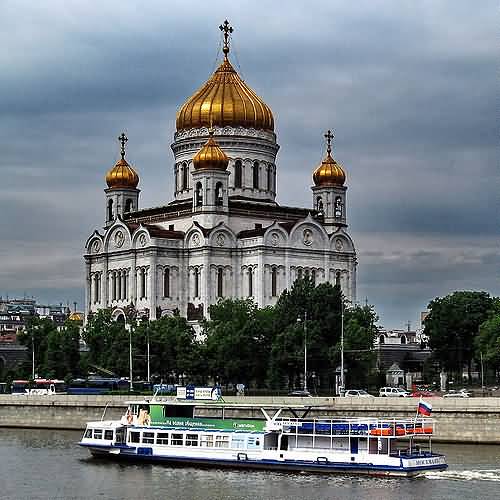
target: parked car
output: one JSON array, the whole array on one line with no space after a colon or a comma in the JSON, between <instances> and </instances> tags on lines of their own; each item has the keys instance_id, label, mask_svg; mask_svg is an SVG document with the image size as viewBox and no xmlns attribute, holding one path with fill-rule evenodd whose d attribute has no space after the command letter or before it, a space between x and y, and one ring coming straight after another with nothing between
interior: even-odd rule
<instances>
[{"instance_id":1,"label":"parked car","mask_svg":"<svg viewBox=\"0 0 500 500\"><path fill-rule=\"evenodd\" d=\"M400 388L392 387L384 387L379 390L379 397L408 397L409 393L405 390Z\"/></svg>"},{"instance_id":2,"label":"parked car","mask_svg":"<svg viewBox=\"0 0 500 500\"><path fill-rule=\"evenodd\" d=\"M460 391L451 390L447 393L442 396L445 398L467 398L471 397L471 393L470 393L465 389L458 390Z\"/></svg>"},{"instance_id":3,"label":"parked car","mask_svg":"<svg viewBox=\"0 0 500 500\"><path fill-rule=\"evenodd\" d=\"M293 397L312 397L309 391L305 390L294 390L289 393L288 396Z\"/></svg>"},{"instance_id":4,"label":"parked car","mask_svg":"<svg viewBox=\"0 0 500 500\"><path fill-rule=\"evenodd\" d=\"M344 394L344 397L348 397L367 398L372 398L373 396L366 391L364 390L354 390L350 389L352 390L346 390Z\"/></svg>"}]
</instances>

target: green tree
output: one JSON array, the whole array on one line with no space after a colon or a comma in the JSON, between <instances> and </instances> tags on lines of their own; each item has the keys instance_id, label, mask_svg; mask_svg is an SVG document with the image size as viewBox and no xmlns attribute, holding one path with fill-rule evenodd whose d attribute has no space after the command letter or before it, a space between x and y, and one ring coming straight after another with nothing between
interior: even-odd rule
<instances>
[{"instance_id":1,"label":"green tree","mask_svg":"<svg viewBox=\"0 0 500 500\"><path fill-rule=\"evenodd\" d=\"M424 333L429 339L429 345L444 369L454 372L461 382L463 366L467 366L470 380L471 366L475 351L475 339L479 332L479 326L492 316L498 307L497 301L486 292L464 291L458 291L444 297L434 299L428 306L429 312L424 324Z\"/></svg>"},{"instance_id":2,"label":"green tree","mask_svg":"<svg viewBox=\"0 0 500 500\"><path fill-rule=\"evenodd\" d=\"M243 383L248 386L252 381L261 382L265 379L267 362L269 356L267 347L273 326L272 309L268 308L259 311L251 299L227 299L220 301L209 308L210 320L204 322L203 327L205 338L204 349L210 375L216 380L223 384L232 383Z\"/></svg>"},{"instance_id":3,"label":"green tree","mask_svg":"<svg viewBox=\"0 0 500 500\"><path fill-rule=\"evenodd\" d=\"M35 376L47 376L47 351L49 343L49 338L54 336L57 332L56 326L49 318L40 318L34 316L28 320L25 330L18 335L18 341L23 345L27 347L29 354L29 360L24 366L22 371L30 376L32 372L31 367L32 354L34 347L35 359Z\"/></svg>"},{"instance_id":4,"label":"green tree","mask_svg":"<svg viewBox=\"0 0 500 500\"><path fill-rule=\"evenodd\" d=\"M86 362L109 370L122 377L129 372L129 332L127 331L123 322L113 320L112 315L112 311L108 309L102 309L90 317L83 333L83 337L89 349L87 356Z\"/></svg>"},{"instance_id":5,"label":"green tree","mask_svg":"<svg viewBox=\"0 0 500 500\"><path fill-rule=\"evenodd\" d=\"M375 311L373 306L368 305L364 306L356 306L345 310L344 315L344 342L345 358L348 369L346 375L346 387L366 387L370 385L372 380L376 375L375 371L376 355L373 349L374 342L378 332L376 324L379 318Z\"/></svg>"},{"instance_id":6,"label":"green tree","mask_svg":"<svg viewBox=\"0 0 500 500\"><path fill-rule=\"evenodd\" d=\"M178 383L185 379L190 380L197 379L197 375L203 371L200 365L199 346L196 340L196 334L185 318L177 316L166 316L154 321L140 321L136 326L133 337L134 351L134 373L140 373L145 380L147 375L147 344L149 338L150 354L150 370L151 376L169 383Z\"/></svg>"},{"instance_id":7,"label":"green tree","mask_svg":"<svg viewBox=\"0 0 500 500\"><path fill-rule=\"evenodd\" d=\"M482 359L486 366L494 370L495 378L498 371L500 371L500 314L495 314L480 325L478 337L476 339L476 359Z\"/></svg>"},{"instance_id":8,"label":"green tree","mask_svg":"<svg viewBox=\"0 0 500 500\"><path fill-rule=\"evenodd\" d=\"M291 289L283 292L275 306L276 326L276 332L271 349L270 374L270 381L275 388L283 387L286 383L289 389L296 387L303 381L305 340L307 344L308 377L314 376L314 380L308 380L308 387L312 387L313 381L323 390L333 387L336 364L339 362L334 346L340 340L341 318L341 292L340 287L325 283L315 286L308 277L295 281Z\"/></svg>"}]
</instances>

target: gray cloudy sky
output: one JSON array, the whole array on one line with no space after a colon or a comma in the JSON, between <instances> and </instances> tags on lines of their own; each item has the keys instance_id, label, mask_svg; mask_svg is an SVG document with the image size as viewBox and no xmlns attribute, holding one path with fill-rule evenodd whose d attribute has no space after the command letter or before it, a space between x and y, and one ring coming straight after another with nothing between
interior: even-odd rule
<instances>
[{"instance_id":1,"label":"gray cloudy sky","mask_svg":"<svg viewBox=\"0 0 500 500\"><path fill-rule=\"evenodd\" d=\"M174 130L176 109L209 77L214 68L220 41L219 24L227 17L234 27L233 60L240 73L273 110L281 149L278 156L278 199L282 205L311 206L311 173L324 154L323 132L330 127L336 132L334 155L347 171L349 223L359 254L358 299L375 305L384 326L397 329L409 320L416 327L420 311L435 297L460 289L484 290L499 296L498 237L498 65L498 9L496 1L445 0L376 0L304 2L211 1L46 1L0 0L0 296L34 295L42 301L76 301L83 307L83 244L90 233L104 221L104 175L119 157L116 136L124 130L129 135L129 159L141 174L141 206L156 206L171 200L173 190L171 142Z\"/></svg>"}]
</instances>

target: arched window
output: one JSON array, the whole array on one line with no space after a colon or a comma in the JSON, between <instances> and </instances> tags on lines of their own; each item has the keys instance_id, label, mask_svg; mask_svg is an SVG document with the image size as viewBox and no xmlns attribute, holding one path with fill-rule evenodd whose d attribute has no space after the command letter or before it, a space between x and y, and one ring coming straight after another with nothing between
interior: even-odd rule
<instances>
[{"instance_id":1,"label":"arched window","mask_svg":"<svg viewBox=\"0 0 500 500\"><path fill-rule=\"evenodd\" d=\"M253 268L250 267L248 270L248 295L249 297L253 297Z\"/></svg>"},{"instance_id":2,"label":"arched window","mask_svg":"<svg viewBox=\"0 0 500 500\"><path fill-rule=\"evenodd\" d=\"M146 271L145 269L141 269L140 279L140 283L141 289L140 298L146 298Z\"/></svg>"},{"instance_id":3,"label":"arched window","mask_svg":"<svg viewBox=\"0 0 500 500\"><path fill-rule=\"evenodd\" d=\"M223 297L223 270L222 268L218 268L217 271L217 297Z\"/></svg>"},{"instance_id":4,"label":"arched window","mask_svg":"<svg viewBox=\"0 0 500 500\"><path fill-rule=\"evenodd\" d=\"M178 189L178 184L179 184L178 180L179 170L179 166L176 164L174 168L174 172L175 188L175 193L177 193Z\"/></svg>"},{"instance_id":5,"label":"arched window","mask_svg":"<svg viewBox=\"0 0 500 500\"><path fill-rule=\"evenodd\" d=\"M340 279L341 281L341 275L340 271L337 271L335 275L335 285L338 286L336 285L340 286L341 284Z\"/></svg>"},{"instance_id":6,"label":"arched window","mask_svg":"<svg viewBox=\"0 0 500 500\"><path fill-rule=\"evenodd\" d=\"M123 299L126 300L127 300L128 296L128 272L124 270L123 273Z\"/></svg>"},{"instance_id":7,"label":"arched window","mask_svg":"<svg viewBox=\"0 0 500 500\"><path fill-rule=\"evenodd\" d=\"M120 300L122 299L122 275L121 271L118 271L117 274L117 299Z\"/></svg>"},{"instance_id":8,"label":"arched window","mask_svg":"<svg viewBox=\"0 0 500 500\"><path fill-rule=\"evenodd\" d=\"M311 272L311 279L313 286L316 286L316 270L313 269Z\"/></svg>"},{"instance_id":9,"label":"arched window","mask_svg":"<svg viewBox=\"0 0 500 500\"><path fill-rule=\"evenodd\" d=\"M164 269L163 278L163 297L170 297L170 271L169 267Z\"/></svg>"},{"instance_id":10,"label":"arched window","mask_svg":"<svg viewBox=\"0 0 500 500\"><path fill-rule=\"evenodd\" d=\"M303 276L303 272L302 268L299 268L297 271L297 279L301 280Z\"/></svg>"},{"instance_id":11,"label":"arched window","mask_svg":"<svg viewBox=\"0 0 500 500\"><path fill-rule=\"evenodd\" d=\"M187 190L188 188L188 167L186 163L183 163L182 168L182 190Z\"/></svg>"},{"instance_id":12,"label":"arched window","mask_svg":"<svg viewBox=\"0 0 500 500\"><path fill-rule=\"evenodd\" d=\"M195 205L198 207L203 205L202 182L198 182L196 185L195 198Z\"/></svg>"},{"instance_id":13,"label":"arched window","mask_svg":"<svg viewBox=\"0 0 500 500\"><path fill-rule=\"evenodd\" d=\"M196 268L195 267L194 274L194 298L199 297L199 288L200 282L199 284L200 278L200 269Z\"/></svg>"},{"instance_id":14,"label":"arched window","mask_svg":"<svg viewBox=\"0 0 500 500\"><path fill-rule=\"evenodd\" d=\"M242 164L241 160L236 160L234 167L235 177L234 184L236 189L237 188L241 188L242 186Z\"/></svg>"},{"instance_id":15,"label":"arched window","mask_svg":"<svg viewBox=\"0 0 500 500\"><path fill-rule=\"evenodd\" d=\"M402 335L401 338L401 344L404 345L407 343L407 339L405 335Z\"/></svg>"},{"instance_id":16,"label":"arched window","mask_svg":"<svg viewBox=\"0 0 500 500\"><path fill-rule=\"evenodd\" d=\"M268 191L272 191L272 166L270 165L268 165L267 170L267 187Z\"/></svg>"},{"instance_id":17,"label":"arched window","mask_svg":"<svg viewBox=\"0 0 500 500\"><path fill-rule=\"evenodd\" d=\"M380 335L379 338L379 344L385 344L385 337L384 335Z\"/></svg>"},{"instance_id":18,"label":"arched window","mask_svg":"<svg viewBox=\"0 0 500 500\"><path fill-rule=\"evenodd\" d=\"M254 189L258 189L259 187L259 163L256 161L255 161L252 168L253 180L253 187Z\"/></svg>"},{"instance_id":19,"label":"arched window","mask_svg":"<svg viewBox=\"0 0 500 500\"><path fill-rule=\"evenodd\" d=\"M113 200L111 199L108 200L107 211L107 221L112 221L113 219Z\"/></svg>"},{"instance_id":20,"label":"arched window","mask_svg":"<svg viewBox=\"0 0 500 500\"><path fill-rule=\"evenodd\" d=\"M316 210L319 212L317 213L323 215L323 202L321 197L318 197L316 201Z\"/></svg>"},{"instance_id":21,"label":"arched window","mask_svg":"<svg viewBox=\"0 0 500 500\"><path fill-rule=\"evenodd\" d=\"M216 206L222 206L223 204L223 184L219 181L216 185L215 190L215 202Z\"/></svg>"},{"instance_id":22,"label":"arched window","mask_svg":"<svg viewBox=\"0 0 500 500\"><path fill-rule=\"evenodd\" d=\"M271 295L272 297L276 297L277 295L277 268L275 267L273 267L271 271Z\"/></svg>"},{"instance_id":23,"label":"arched window","mask_svg":"<svg viewBox=\"0 0 500 500\"><path fill-rule=\"evenodd\" d=\"M343 207L342 200L340 196L338 196L335 198L334 209L334 214L336 218L338 218L342 217L343 211Z\"/></svg>"},{"instance_id":24,"label":"arched window","mask_svg":"<svg viewBox=\"0 0 500 500\"><path fill-rule=\"evenodd\" d=\"M133 208L133 203L132 199L127 199L125 205L125 213L131 212Z\"/></svg>"}]
</instances>

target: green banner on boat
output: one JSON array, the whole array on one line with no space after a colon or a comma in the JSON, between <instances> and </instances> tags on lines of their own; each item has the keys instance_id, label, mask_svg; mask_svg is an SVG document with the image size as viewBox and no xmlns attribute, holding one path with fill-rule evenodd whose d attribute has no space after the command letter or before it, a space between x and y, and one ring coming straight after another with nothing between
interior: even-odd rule
<instances>
[{"instance_id":1,"label":"green banner on boat","mask_svg":"<svg viewBox=\"0 0 500 500\"><path fill-rule=\"evenodd\" d=\"M264 431L265 422L261 421L237 419L226 419L194 418L168 417L156 416L152 413L152 425L163 425L171 427L180 428L204 429L240 431L245 431L249 432L256 431Z\"/></svg>"}]
</instances>

